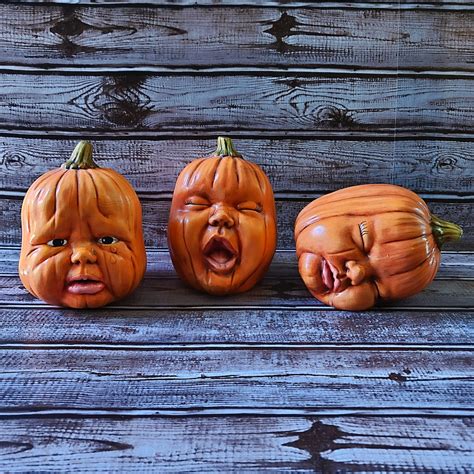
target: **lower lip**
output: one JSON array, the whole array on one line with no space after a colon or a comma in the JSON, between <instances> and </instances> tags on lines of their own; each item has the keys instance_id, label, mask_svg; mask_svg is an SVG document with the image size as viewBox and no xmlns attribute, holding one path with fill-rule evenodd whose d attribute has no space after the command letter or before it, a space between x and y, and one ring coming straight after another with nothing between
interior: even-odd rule
<instances>
[{"instance_id":1,"label":"lower lip","mask_svg":"<svg viewBox=\"0 0 474 474\"><path fill-rule=\"evenodd\" d=\"M99 281L89 282L83 282L78 281L70 283L67 287L67 290L69 293L81 295L93 295L98 293L105 288L105 284Z\"/></svg>"},{"instance_id":2,"label":"lower lip","mask_svg":"<svg viewBox=\"0 0 474 474\"><path fill-rule=\"evenodd\" d=\"M229 273L234 268L237 261L237 257L232 258L228 261L224 263L221 263L217 262L211 258L206 257L206 260L213 271L217 273Z\"/></svg>"}]
</instances>

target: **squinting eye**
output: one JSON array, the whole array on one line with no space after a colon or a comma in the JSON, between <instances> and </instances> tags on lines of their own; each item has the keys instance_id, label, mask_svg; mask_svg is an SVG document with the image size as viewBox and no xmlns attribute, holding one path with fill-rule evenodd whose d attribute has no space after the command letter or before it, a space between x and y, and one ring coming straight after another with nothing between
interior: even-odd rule
<instances>
[{"instance_id":1,"label":"squinting eye","mask_svg":"<svg viewBox=\"0 0 474 474\"><path fill-rule=\"evenodd\" d=\"M198 197L195 196L190 198L185 201L185 205L196 209L201 209L206 208L210 206L210 203L206 200L202 198Z\"/></svg>"},{"instance_id":2,"label":"squinting eye","mask_svg":"<svg viewBox=\"0 0 474 474\"><path fill-rule=\"evenodd\" d=\"M246 201L248 202L243 202L237 205L237 209L241 211L250 211L261 212L262 210L262 206L252 201Z\"/></svg>"},{"instance_id":3,"label":"squinting eye","mask_svg":"<svg viewBox=\"0 0 474 474\"><path fill-rule=\"evenodd\" d=\"M47 242L47 245L53 247L61 247L67 245L68 241L66 239L56 238Z\"/></svg>"},{"instance_id":4,"label":"squinting eye","mask_svg":"<svg viewBox=\"0 0 474 474\"><path fill-rule=\"evenodd\" d=\"M120 240L112 236L105 236L100 238L96 241L100 244L105 245L110 245L115 243L119 241Z\"/></svg>"}]
</instances>

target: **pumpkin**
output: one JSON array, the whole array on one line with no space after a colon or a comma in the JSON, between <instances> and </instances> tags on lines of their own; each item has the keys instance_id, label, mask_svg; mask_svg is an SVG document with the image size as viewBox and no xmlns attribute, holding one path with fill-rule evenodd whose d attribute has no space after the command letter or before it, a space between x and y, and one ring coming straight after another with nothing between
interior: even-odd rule
<instances>
[{"instance_id":1,"label":"pumpkin","mask_svg":"<svg viewBox=\"0 0 474 474\"><path fill-rule=\"evenodd\" d=\"M420 292L434 279L440 263L440 248L444 242L461 238L462 229L431 214L425 202L415 193L399 186L384 184L370 184L345 188L316 199L304 208L297 217L295 228L296 247L300 274L309 291L321 302L345 310L362 310L370 308L378 300L392 300L404 298Z\"/></svg>"},{"instance_id":2,"label":"pumpkin","mask_svg":"<svg viewBox=\"0 0 474 474\"><path fill-rule=\"evenodd\" d=\"M121 175L111 169L99 168L93 161L91 144L82 140L75 148L70 158L62 167L48 172L38 178L27 191L21 209L22 235L22 245L19 264L19 275L26 289L34 296L52 304L76 308L96 308L124 297L134 290L142 279L146 266L146 256L143 238L141 207L137 195L128 181Z\"/></svg>"},{"instance_id":3,"label":"pumpkin","mask_svg":"<svg viewBox=\"0 0 474 474\"><path fill-rule=\"evenodd\" d=\"M230 138L219 137L216 152L211 156L194 160L183 169L177 180L173 195L168 226L168 242L173 264L179 276L192 287L213 294L226 294L243 292L251 288L262 278L272 259L276 245L276 227L275 206L272 188L268 178L259 166L243 159L235 150Z\"/></svg>"}]
</instances>

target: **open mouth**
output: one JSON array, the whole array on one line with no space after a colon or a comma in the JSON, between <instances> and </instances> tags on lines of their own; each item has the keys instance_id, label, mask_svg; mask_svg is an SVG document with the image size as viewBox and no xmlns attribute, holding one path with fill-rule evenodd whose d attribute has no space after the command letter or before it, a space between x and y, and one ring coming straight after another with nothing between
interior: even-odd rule
<instances>
[{"instance_id":1,"label":"open mouth","mask_svg":"<svg viewBox=\"0 0 474 474\"><path fill-rule=\"evenodd\" d=\"M330 265L328 261L324 259L322 259L321 275L322 281L328 292L337 292L341 288L342 284L341 280L338 278L338 274L337 269Z\"/></svg>"},{"instance_id":2,"label":"open mouth","mask_svg":"<svg viewBox=\"0 0 474 474\"><path fill-rule=\"evenodd\" d=\"M82 294L93 295L98 293L105 288L105 284L100 280L94 277L86 275L80 275L75 277L69 278L66 285L67 291L73 294Z\"/></svg>"},{"instance_id":3,"label":"open mouth","mask_svg":"<svg viewBox=\"0 0 474 474\"><path fill-rule=\"evenodd\" d=\"M222 237L212 237L203 249L204 256L209 266L217 273L228 273L233 269L237 261L238 256L237 252L229 241Z\"/></svg>"}]
</instances>

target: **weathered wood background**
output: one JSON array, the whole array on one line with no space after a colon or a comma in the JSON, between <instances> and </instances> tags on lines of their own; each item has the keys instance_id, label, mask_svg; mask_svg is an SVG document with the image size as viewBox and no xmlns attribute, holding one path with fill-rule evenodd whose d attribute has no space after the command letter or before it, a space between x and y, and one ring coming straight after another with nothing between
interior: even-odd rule
<instances>
[{"instance_id":1,"label":"weathered wood background","mask_svg":"<svg viewBox=\"0 0 474 474\"><path fill-rule=\"evenodd\" d=\"M474 96L474 3L463 0L320 2L203 0L104 2L11 2L0 5L0 293L0 469L4 472L60 471L185 472L234 471L363 472L473 472L472 373L474 286L473 152ZM61 164L81 137L93 140L97 161L120 171L133 183L142 200L149 265L145 281L132 297L106 308L89 312L55 309L31 297L23 288L16 273L20 239L20 206L27 187L42 173ZM293 222L300 209L315 197L347 185L382 182L403 185L419 193L437 214L464 226L464 240L447 248L440 271L432 286L412 298L359 314L336 311L312 299L299 278L294 254ZM232 135L238 149L268 172L277 200L279 235L277 255L265 280L252 291L235 297L213 298L186 288L176 277L166 250L166 224L175 178L185 164L212 151L218 134Z\"/></svg>"}]
</instances>

